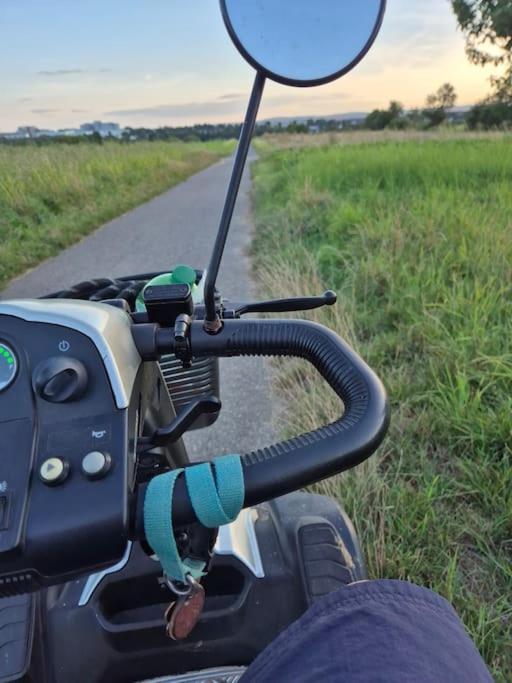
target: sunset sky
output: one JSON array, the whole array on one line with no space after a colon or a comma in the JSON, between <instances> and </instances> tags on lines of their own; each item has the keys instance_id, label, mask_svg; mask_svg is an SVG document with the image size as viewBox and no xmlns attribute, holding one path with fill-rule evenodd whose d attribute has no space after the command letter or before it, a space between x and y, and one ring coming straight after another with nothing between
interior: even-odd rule
<instances>
[{"instance_id":1,"label":"sunset sky","mask_svg":"<svg viewBox=\"0 0 512 683\"><path fill-rule=\"evenodd\" d=\"M224 30L217 0L65 0L0 0L0 131L8 132L20 125L33 125L43 128L72 127L92 119L111 120L124 125L156 126L241 120L254 74L239 55ZM407 107L423 106L426 95L448 80L455 85L461 104L473 104L489 91L489 72L468 63L461 38L448 0L389 0L384 26L370 54L353 72L335 83L319 88L300 90L269 84L259 117L320 115L369 110L387 105L390 99L397 99Z\"/></svg>"}]
</instances>

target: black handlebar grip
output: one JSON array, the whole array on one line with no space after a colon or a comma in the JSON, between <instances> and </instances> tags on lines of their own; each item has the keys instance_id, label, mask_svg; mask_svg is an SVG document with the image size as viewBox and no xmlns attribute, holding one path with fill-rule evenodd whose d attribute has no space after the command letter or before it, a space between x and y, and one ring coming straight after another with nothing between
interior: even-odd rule
<instances>
[{"instance_id":1,"label":"black handlebar grip","mask_svg":"<svg viewBox=\"0 0 512 683\"><path fill-rule=\"evenodd\" d=\"M191 329L191 344L194 357L273 356L291 356L303 358L311 362L341 399L344 409L339 419L330 424L283 442L242 455L245 489L245 508L312 484L358 465L372 455L384 439L389 423L389 409L385 390L380 380L348 344L327 328L311 322L288 320L253 320L226 320L223 329L218 335L210 335L204 331L202 322L193 322ZM175 488L173 510L173 520L176 527L196 521L183 478L179 478Z\"/></svg>"}]
</instances>

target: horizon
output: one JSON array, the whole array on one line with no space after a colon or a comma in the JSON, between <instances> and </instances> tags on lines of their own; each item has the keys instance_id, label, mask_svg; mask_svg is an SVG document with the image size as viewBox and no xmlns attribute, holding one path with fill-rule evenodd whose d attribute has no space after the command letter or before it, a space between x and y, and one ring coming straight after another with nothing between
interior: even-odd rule
<instances>
[{"instance_id":1,"label":"horizon","mask_svg":"<svg viewBox=\"0 0 512 683\"><path fill-rule=\"evenodd\" d=\"M111 0L106 8L99 0L81 3L70 12L65 0L54 0L50 11L35 0L2 0L0 35L0 131L11 132L24 125L47 129L75 128L86 120L117 121L121 127L172 127L239 122L243 119L254 72L238 54L224 28L216 0L196 0L192 8L177 1L148 0L142 8L136 0ZM412 8L407 0L389 0L384 26L372 50L359 66L337 82L314 89L294 89L269 82L262 104L259 120L294 117L323 118L340 115L329 112L367 112L388 106L390 100L399 100L407 110L424 107L426 96L447 81L454 84L461 102L478 103L490 90L488 79L491 71L468 63L464 43L448 0L431 0L428 5ZM12 26L21 26L20 31L13 31Z\"/></svg>"},{"instance_id":2,"label":"horizon","mask_svg":"<svg viewBox=\"0 0 512 683\"><path fill-rule=\"evenodd\" d=\"M151 126L147 125L133 126L128 123L124 125L120 124L116 121L96 120L86 120L78 122L76 126L53 128L39 128L39 130L50 130L53 132L68 130L78 130L80 126L95 123L119 125L120 129L135 129L144 128L150 130L156 130L159 128L191 128L195 126L204 126L208 125L221 126L241 126L243 122L241 118L240 120L222 121L213 123L206 121L199 121L195 123L174 125L167 124ZM328 114L300 114L288 116L276 116L264 118L258 118L257 125L264 124L268 122L281 121L286 121L290 123L310 120L314 121L319 120L334 121L344 117L348 119L353 116L367 116L372 111L348 111ZM458 104L447 111L459 111L469 110L476 104L466 105ZM11 133L16 131L4 131L0 130L0 135L7 133ZM413 109L404 108L404 112L408 113L415 110ZM34 127L22 125L17 128Z\"/></svg>"}]
</instances>

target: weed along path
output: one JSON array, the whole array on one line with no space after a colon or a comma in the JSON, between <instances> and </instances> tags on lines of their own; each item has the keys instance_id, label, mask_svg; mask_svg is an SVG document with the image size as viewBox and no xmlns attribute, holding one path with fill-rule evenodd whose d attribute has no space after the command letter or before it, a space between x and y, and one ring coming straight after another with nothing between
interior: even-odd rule
<instances>
[{"instance_id":1,"label":"weed along path","mask_svg":"<svg viewBox=\"0 0 512 683\"><path fill-rule=\"evenodd\" d=\"M169 270L175 263L185 263L201 268L207 266L221 213L231 168L231 160L226 158L163 194L110 222L80 242L16 280L1 294L1 298L37 297L87 279L97 277L114 277L158 270ZM221 397L223 408L216 424L208 429L191 433L186 439L193 457L204 458L223 453L243 453L272 442L270 390L265 365L261 359L246 358L221 360ZM249 194L250 179L248 170L244 176L218 284L222 292L231 299L242 300L255 296L247 253L252 231Z\"/></svg>"}]
</instances>

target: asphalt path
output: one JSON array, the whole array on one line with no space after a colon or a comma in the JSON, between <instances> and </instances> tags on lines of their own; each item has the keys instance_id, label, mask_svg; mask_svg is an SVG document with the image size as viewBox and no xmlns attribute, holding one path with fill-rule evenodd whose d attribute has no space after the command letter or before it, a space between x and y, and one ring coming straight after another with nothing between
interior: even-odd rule
<instances>
[{"instance_id":1,"label":"asphalt path","mask_svg":"<svg viewBox=\"0 0 512 683\"><path fill-rule=\"evenodd\" d=\"M83 280L98 277L116 277L150 271L169 270L177 263L185 263L198 268L207 267L226 192L232 160L224 159L163 194L108 223L80 242L16 280L1 294L1 298L37 297L69 286ZM225 453L243 453L273 442L272 406L267 367L262 359L245 358L221 360L221 397L223 408L215 426L191 433L185 438L191 457L202 459ZM250 175L248 169L244 175L218 283L224 296L239 301L255 298L256 290L251 274L248 252L253 228L250 203Z\"/></svg>"}]
</instances>

